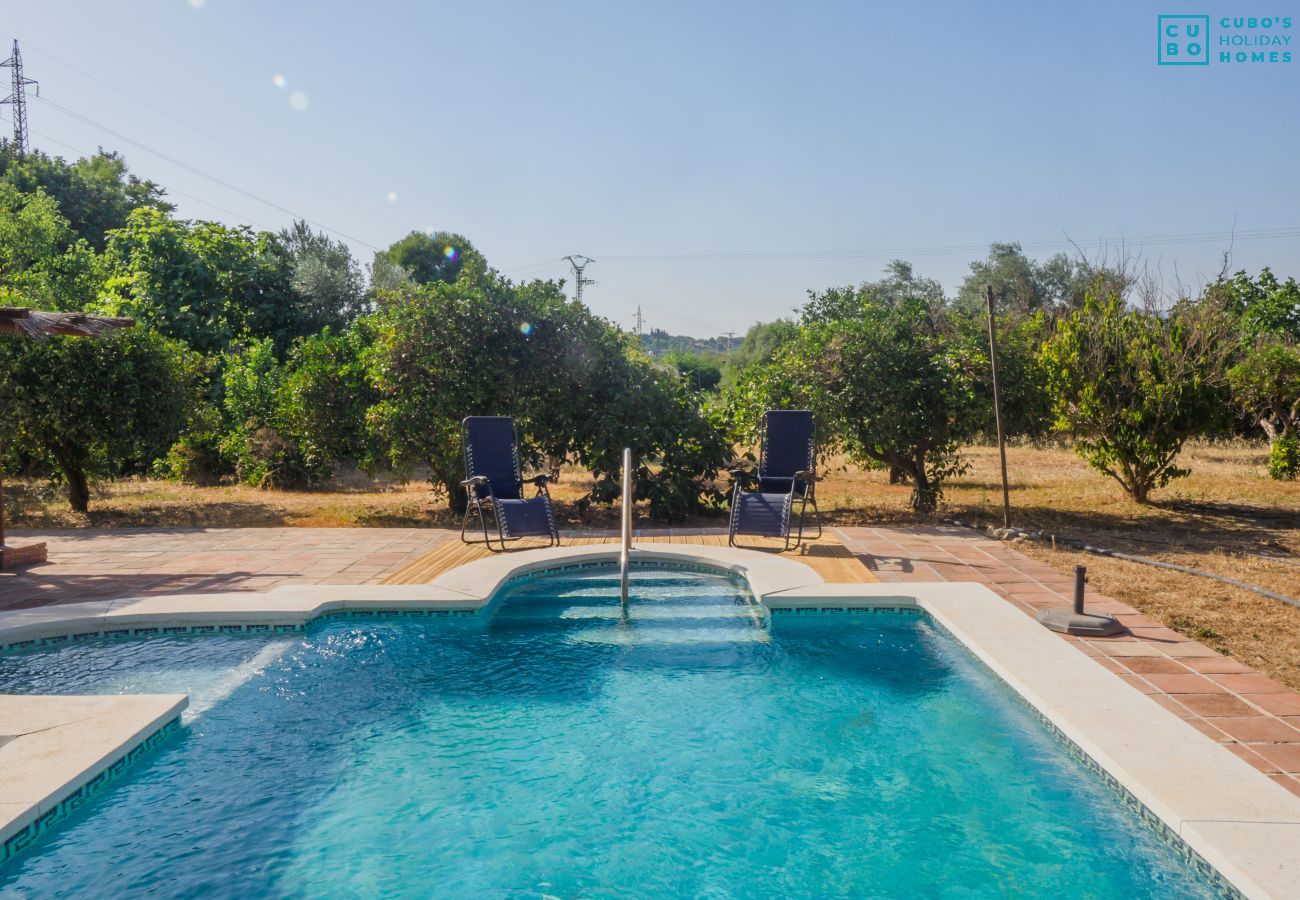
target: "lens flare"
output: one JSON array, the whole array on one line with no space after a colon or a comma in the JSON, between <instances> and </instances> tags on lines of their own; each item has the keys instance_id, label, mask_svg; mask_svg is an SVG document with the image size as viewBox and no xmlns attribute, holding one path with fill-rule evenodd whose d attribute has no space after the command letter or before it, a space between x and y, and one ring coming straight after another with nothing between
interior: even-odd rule
<instances>
[{"instance_id":1,"label":"lens flare","mask_svg":"<svg viewBox=\"0 0 1300 900\"><path fill-rule=\"evenodd\" d=\"M397 193L394 191L387 191L386 198L389 203L394 203L397 201L398 197Z\"/></svg>"},{"instance_id":2,"label":"lens flare","mask_svg":"<svg viewBox=\"0 0 1300 900\"><path fill-rule=\"evenodd\" d=\"M459 254L455 247L449 245L444 247L443 253L446 258L450 260L455 260Z\"/></svg>"},{"instance_id":3,"label":"lens flare","mask_svg":"<svg viewBox=\"0 0 1300 900\"><path fill-rule=\"evenodd\" d=\"M522 322L519 327L521 333L526 336L530 335L533 331L533 327L530 323L526 322Z\"/></svg>"},{"instance_id":4,"label":"lens flare","mask_svg":"<svg viewBox=\"0 0 1300 900\"><path fill-rule=\"evenodd\" d=\"M287 86L287 79L283 74L277 73L272 78L272 84L279 89L285 89Z\"/></svg>"},{"instance_id":5,"label":"lens flare","mask_svg":"<svg viewBox=\"0 0 1300 900\"><path fill-rule=\"evenodd\" d=\"M195 9L200 9L204 7L206 0L187 0L188 4Z\"/></svg>"},{"instance_id":6,"label":"lens flare","mask_svg":"<svg viewBox=\"0 0 1300 900\"><path fill-rule=\"evenodd\" d=\"M305 93L298 91L290 93L289 100L290 106L295 110L301 112L306 110L308 106L308 99Z\"/></svg>"}]
</instances>

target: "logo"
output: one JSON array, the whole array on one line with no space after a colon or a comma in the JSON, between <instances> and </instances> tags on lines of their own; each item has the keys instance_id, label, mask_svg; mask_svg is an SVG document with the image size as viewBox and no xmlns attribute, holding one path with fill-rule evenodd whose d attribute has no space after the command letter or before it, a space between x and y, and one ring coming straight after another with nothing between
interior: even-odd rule
<instances>
[{"instance_id":1,"label":"logo","mask_svg":"<svg viewBox=\"0 0 1300 900\"><path fill-rule=\"evenodd\" d=\"M1288 64L1292 62L1292 18L1288 16L1221 16L1212 21L1209 15L1158 15L1158 64L1164 66L1209 66L1212 60L1221 65L1260 64ZM1216 33L1211 34L1212 25Z\"/></svg>"},{"instance_id":2,"label":"logo","mask_svg":"<svg viewBox=\"0 0 1300 900\"><path fill-rule=\"evenodd\" d=\"M1158 19L1158 65L1196 66L1209 65L1209 15L1160 15Z\"/></svg>"}]
</instances>

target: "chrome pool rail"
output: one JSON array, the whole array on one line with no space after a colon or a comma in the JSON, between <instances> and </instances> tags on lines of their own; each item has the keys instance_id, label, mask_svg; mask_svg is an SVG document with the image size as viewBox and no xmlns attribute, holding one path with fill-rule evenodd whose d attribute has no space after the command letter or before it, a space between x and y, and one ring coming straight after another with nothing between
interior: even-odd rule
<instances>
[{"instance_id":1,"label":"chrome pool rail","mask_svg":"<svg viewBox=\"0 0 1300 900\"><path fill-rule=\"evenodd\" d=\"M633 494L632 448L625 448L623 455L623 468L620 559L620 591L621 603L625 611L628 603L630 558L632 546L632 516Z\"/></svg>"}]
</instances>

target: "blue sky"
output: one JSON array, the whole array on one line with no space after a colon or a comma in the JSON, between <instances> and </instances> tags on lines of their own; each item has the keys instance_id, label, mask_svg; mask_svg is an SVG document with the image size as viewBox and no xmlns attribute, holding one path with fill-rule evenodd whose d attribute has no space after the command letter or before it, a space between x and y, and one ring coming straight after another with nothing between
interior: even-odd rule
<instances>
[{"instance_id":1,"label":"blue sky","mask_svg":"<svg viewBox=\"0 0 1300 900\"><path fill-rule=\"evenodd\" d=\"M182 215L279 228L297 213L345 236L362 261L411 229L431 227L465 233L499 269L515 277L560 277L570 252L596 257L586 298L596 311L627 327L640 304L648 325L697 336L735 330L791 312L808 290L875 278L891 256L902 256L953 291L988 242L1018 240L1042 257L1074 240L1089 251L1124 240L1167 278L1189 282L1216 272L1227 241L1184 236L1288 228L1281 236L1236 239L1232 266L1300 275L1299 59L1289 64L1174 68L1156 66L1156 15L1294 15L1300 34L1300 4L1191 6L1141 3L814 3L256 2L252 0L136 0L130 3L44 1L6 6L0 36L22 40L27 74L41 82L41 97L96 123L91 125L39 100L29 106L33 143L53 153L120 148L136 172L167 185ZM170 158L135 148L97 126L107 127Z\"/></svg>"}]
</instances>

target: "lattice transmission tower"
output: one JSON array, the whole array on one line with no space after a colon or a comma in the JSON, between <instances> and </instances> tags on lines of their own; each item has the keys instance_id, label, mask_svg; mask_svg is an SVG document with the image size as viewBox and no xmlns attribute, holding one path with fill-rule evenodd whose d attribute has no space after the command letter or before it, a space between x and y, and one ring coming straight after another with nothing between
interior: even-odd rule
<instances>
[{"instance_id":1,"label":"lattice transmission tower","mask_svg":"<svg viewBox=\"0 0 1300 900\"><path fill-rule=\"evenodd\" d=\"M11 105L13 114L13 140L19 155L24 154L28 147L26 107L26 87L34 86L39 97L39 83L23 75L22 62L18 40L14 39L11 57L0 63L0 67L11 69L11 94L0 102L0 105Z\"/></svg>"},{"instance_id":2,"label":"lattice transmission tower","mask_svg":"<svg viewBox=\"0 0 1300 900\"><path fill-rule=\"evenodd\" d=\"M596 284L594 280L585 277L584 272L587 266L596 261L583 255L571 255L565 257L573 269L575 289L574 299L577 303L582 301L584 286Z\"/></svg>"}]
</instances>

